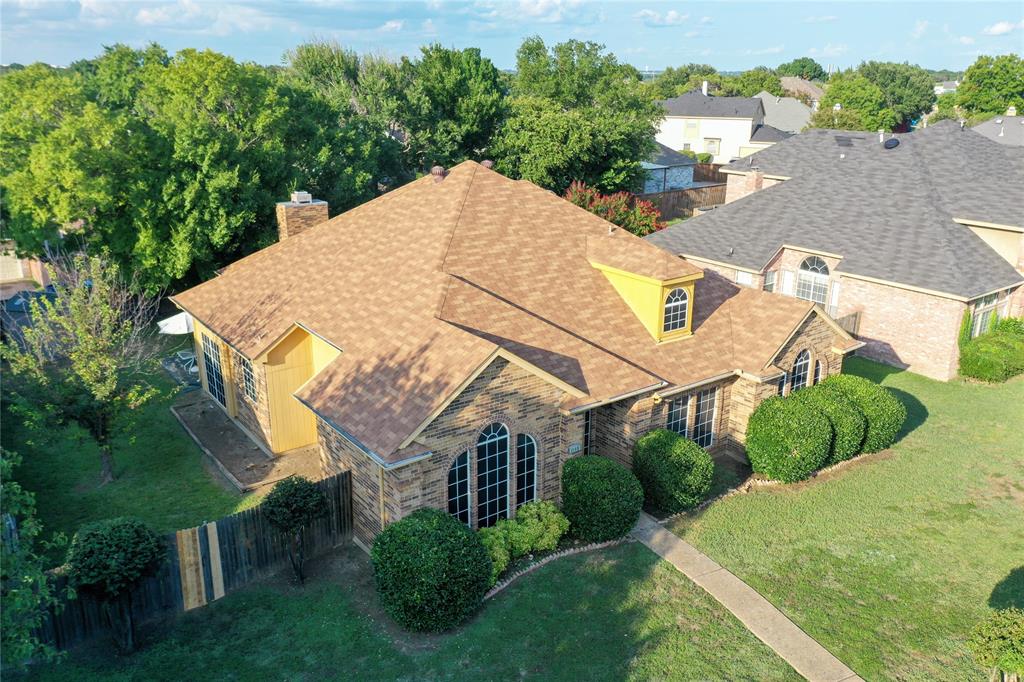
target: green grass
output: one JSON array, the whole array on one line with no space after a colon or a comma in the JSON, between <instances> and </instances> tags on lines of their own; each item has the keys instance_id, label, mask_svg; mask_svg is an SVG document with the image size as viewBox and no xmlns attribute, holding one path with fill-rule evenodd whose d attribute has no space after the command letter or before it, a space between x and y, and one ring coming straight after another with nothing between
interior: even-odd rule
<instances>
[{"instance_id":1,"label":"green grass","mask_svg":"<svg viewBox=\"0 0 1024 682\"><path fill-rule=\"evenodd\" d=\"M975 666L964 644L971 628L989 609L1024 603L1024 380L993 386L961 382L941 383L863 360L851 359L846 370L888 385L908 405L909 417L901 439L889 451L868 457L832 474L807 483L737 495L718 502L696 517L679 518L672 529L748 582L865 679L984 679L986 673Z\"/></svg>"},{"instance_id":2,"label":"green grass","mask_svg":"<svg viewBox=\"0 0 1024 682\"><path fill-rule=\"evenodd\" d=\"M799 676L709 596L642 545L631 543L601 551L560 559L524 577L486 605L472 622L449 635L423 636L404 633L387 622L377 608L366 557L354 550L333 559L333 566L302 588L279 584L250 589L181 617L174 625L145 637L142 649L130 657L115 657L99 646L75 652L66 662L36 671L35 678L49 680L114 679L178 680L195 678L236 680L350 678L371 680L424 679L506 680L523 678L566 680L622 679L729 680L800 680Z\"/></svg>"},{"instance_id":3,"label":"green grass","mask_svg":"<svg viewBox=\"0 0 1024 682\"><path fill-rule=\"evenodd\" d=\"M161 391L157 397L141 407L133 433L117 437L113 447L115 480L100 487L100 458L97 446L85 431L74 424L41 428L29 427L5 408L3 415L2 446L21 455L23 461L13 475L24 488L35 494L38 515L47 532L63 532L69 536L85 522L125 515L138 517L159 531L171 531L192 526L230 514L244 506L248 501L215 478L199 449L169 411L177 386L164 374L154 374L151 381Z\"/></svg>"}]
</instances>

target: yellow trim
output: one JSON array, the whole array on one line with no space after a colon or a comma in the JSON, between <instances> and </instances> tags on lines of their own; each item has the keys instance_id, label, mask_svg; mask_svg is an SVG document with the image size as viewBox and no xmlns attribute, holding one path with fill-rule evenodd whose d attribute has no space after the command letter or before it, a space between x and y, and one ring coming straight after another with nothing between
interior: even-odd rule
<instances>
[{"instance_id":1,"label":"yellow trim","mask_svg":"<svg viewBox=\"0 0 1024 682\"><path fill-rule=\"evenodd\" d=\"M669 279L663 280L625 270L600 263L596 261L589 261L592 266L600 271L638 280L645 283L661 286L673 286L690 281L694 281L703 277L703 272L698 272Z\"/></svg>"},{"instance_id":2,"label":"yellow trim","mask_svg":"<svg viewBox=\"0 0 1024 682\"><path fill-rule=\"evenodd\" d=\"M1024 226L1018 226L993 223L969 219L963 218L955 218L954 216L953 221L957 223L969 226L974 226L1008 231L1020 233L1024 233Z\"/></svg>"},{"instance_id":3,"label":"yellow trim","mask_svg":"<svg viewBox=\"0 0 1024 682\"><path fill-rule=\"evenodd\" d=\"M662 286L659 310L657 340L662 343L692 336L692 321L694 306L695 281L687 281L676 284L666 284ZM687 295L686 306L686 318L685 325L680 329L667 332L664 331L664 316L668 297L675 289L683 289Z\"/></svg>"}]
</instances>

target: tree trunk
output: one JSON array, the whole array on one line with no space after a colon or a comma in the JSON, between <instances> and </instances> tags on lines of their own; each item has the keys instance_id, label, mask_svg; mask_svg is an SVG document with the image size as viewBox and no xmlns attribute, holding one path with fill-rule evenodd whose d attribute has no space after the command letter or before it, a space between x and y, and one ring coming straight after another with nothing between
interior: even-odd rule
<instances>
[{"instance_id":1,"label":"tree trunk","mask_svg":"<svg viewBox=\"0 0 1024 682\"><path fill-rule=\"evenodd\" d=\"M105 444L100 446L101 468L100 480L99 484L102 486L114 480L113 459L109 445Z\"/></svg>"},{"instance_id":2,"label":"tree trunk","mask_svg":"<svg viewBox=\"0 0 1024 682\"><path fill-rule=\"evenodd\" d=\"M289 545L289 557L295 574L299 581L300 585L304 585L304 571L303 569L304 563L303 532L300 528L293 536Z\"/></svg>"}]
</instances>

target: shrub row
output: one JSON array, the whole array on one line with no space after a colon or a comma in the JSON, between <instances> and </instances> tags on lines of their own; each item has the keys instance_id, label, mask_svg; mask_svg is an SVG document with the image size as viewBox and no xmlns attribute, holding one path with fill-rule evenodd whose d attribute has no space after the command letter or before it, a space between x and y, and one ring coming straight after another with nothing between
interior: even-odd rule
<instances>
[{"instance_id":1,"label":"shrub row","mask_svg":"<svg viewBox=\"0 0 1024 682\"><path fill-rule=\"evenodd\" d=\"M890 391L866 379L850 375L834 375L816 386L799 391L786 398L775 396L763 401L750 417L747 430L746 449L754 471L774 480L792 482L805 479L818 469L850 458L860 453L876 452L891 446L907 417L906 408Z\"/></svg>"},{"instance_id":2,"label":"shrub row","mask_svg":"<svg viewBox=\"0 0 1024 682\"><path fill-rule=\"evenodd\" d=\"M479 535L492 560L491 587L495 584L498 578L507 568L511 561L535 552L552 551L557 548L559 542L570 526L568 519L561 513L553 503L545 501L538 501L525 504L518 509L515 518L502 520L491 527L480 529Z\"/></svg>"},{"instance_id":3,"label":"shrub row","mask_svg":"<svg viewBox=\"0 0 1024 682\"><path fill-rule=\"evenodd\" d=\"M1007 318L998 321L993 330L968 341L962 345L960 353L960 375L990 382L1002 382L1014 376L1024 373L1024 318Z\"/></svg>"},{"instance_id":4,"label":"shrub row","mask_svg":"<svg viewBox=\"0 0 1024 682\"><path fill-rule=\"evenodd\" d=\"M607 541L623 536L630 531L638 519L643 501L643 490L637 478L624 466L608 458L592 455L585 455L569 459L563 467L562 482L562 510L570 522L570 529L573 536L589 542Z\"/></svg>"},{"instance_id":5,"label":"shrub row","mask_svg":"<svg viewBox=\"0 0 1024 682\"><path fill-rule=\"evenodd\" d=\"M694 507L704 500L711 486L714 468L711 456L702 448L694 442L666 429L659 429L642 436L634 446L632 458L633 471L640 482L648 503L662 511L670 514Z\"/></svg>"}]
</instances>

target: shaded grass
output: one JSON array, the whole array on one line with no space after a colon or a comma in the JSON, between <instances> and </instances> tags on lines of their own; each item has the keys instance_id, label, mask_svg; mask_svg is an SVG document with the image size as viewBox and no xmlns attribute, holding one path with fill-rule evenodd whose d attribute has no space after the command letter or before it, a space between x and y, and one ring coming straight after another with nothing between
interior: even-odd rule
<instances>
[{"instance_id":1,"label":"shaded grass","mask_svg":"<svg viewBox=\"0 0 1024 682\"><path fill-rule=\"evenodd\" d=\"M962 382L942 383L856 358L847 362L847 370L891 387L908 407L909 417L900 439L892 449L810 482L725 498L698 516L678 518L672 529L757 589L818 641L867 679L984 679L985 671L976 668L964 644L972 627L993 606L1024 601L1024 452L1024 380L994 387Z\"/></svg>"},{"instance_id":2,"label":"shaded grass","mask_svg":"<svg viewBox=\"0 0 1024 682\"><path fill-rule=\"evenodd\" d=\"M520 580L486 605L473 621L451 634L430 636L403 633L380 616L365 555L351 550L334 558L335 568L322 572L303 589L280 584L248 589L181 618L173 625L143 638L143 649L130 657L115 657L99 646L77 651L64 663L35 671L34 678L49 680L110 679L193 679L199 666L205 679L454 679L481 680L531 678L555 679L798 680L799 676L704 592L642 545L630 543L597 552L569 557L551 563Z\"/></svg>"}]
</instances>

